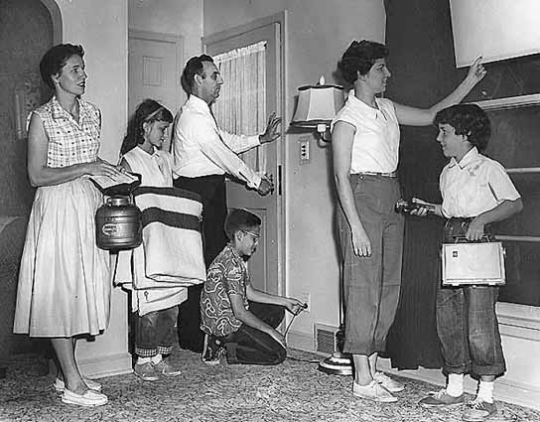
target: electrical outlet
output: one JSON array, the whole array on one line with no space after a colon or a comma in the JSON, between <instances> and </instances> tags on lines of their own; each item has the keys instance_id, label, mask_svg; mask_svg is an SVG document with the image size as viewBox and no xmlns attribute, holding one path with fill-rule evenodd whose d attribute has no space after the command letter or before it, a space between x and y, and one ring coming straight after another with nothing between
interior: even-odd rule
<instances>
[{"instance_id":1,"label":"electrical outlet","mask_svg":"<svg viewBox=\"0 0 540 422\"><path fill-rule=\"evenodd\" d=\"M307 308L303 311L309 313L311 308L311 297L310 293L304 292L297 297L297 298L299 301L307 305Z\"/></svg>"},{"instance_id":2,"label":"electrical outlet","mask_svg":"<svg viewBox=\"0 0 540 422\"><path fill-rule=\"evenodd\" d=\"M299 147L300 157L299 162L300 160L300 164L305 164L309 162L310 160L310 138L308 137L301 137L299 141Z\"/></svg>"}]
</instances>

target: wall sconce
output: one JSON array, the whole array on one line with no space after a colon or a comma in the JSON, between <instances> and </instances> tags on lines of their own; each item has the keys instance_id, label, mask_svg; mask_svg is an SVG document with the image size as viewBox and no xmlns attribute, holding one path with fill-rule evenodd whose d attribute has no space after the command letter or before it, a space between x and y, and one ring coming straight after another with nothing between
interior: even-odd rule
<instances>
[{"instance_id":1,"label":"wall sconce","mask_svg":"<svg viewBox=\"0 0 540 422\"><path fill-rule=\"evenodd\" d=\"M330 124L334 117L344 104L344 94L342 86L334 85L326 85L322 75L317 85L306 85L298 88L298 104L291 125L293 127L316 130L322 140L326 142L331 142L330 130Z\"/></svg>"}]
</instances>

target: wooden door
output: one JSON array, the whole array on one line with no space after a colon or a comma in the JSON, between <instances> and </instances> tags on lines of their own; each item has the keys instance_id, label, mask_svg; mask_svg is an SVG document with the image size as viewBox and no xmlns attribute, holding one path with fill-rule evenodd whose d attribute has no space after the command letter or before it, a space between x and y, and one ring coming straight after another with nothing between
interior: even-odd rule
<instances>
[{"instance_id":1,"label":"wooden door","mask_svg":"<svg viewBox=\"0 0 540 422\"><path fill-rule=\"evenodd\" d=\"M149 98L156 100L167 107L174 116L186 96L182 96L180 81L181 64L183 60L182 53L182 38L171 35L140 31L130 31L128 43L129 56L128 65L128 107L129 117L133 114L137 105L143 100ZM162 148L168 151L170 147L170 130L168 139Z\"/></svg>"},{"instance_id":2,"label":"wooden door","mask_svg":"<svg viewBox=\"0 0 540 422\"><path fill-rule=\"evenodd\" d=\"M284 237L282 224L283 198L284 193L281 176L283 173L281 156L283 149L282 144L283 138L271 144L264 147L268 148L266 173L272 176L276 187L275 191L266 197L262 197L244 185L231 180L227 180L227 196L229 208L245 208L258 215L262 219L261 235L258 250L251 258L248 265L254 287L273 294L282 294L283 264L283 241ZM282 95L283 84L282 59L283 50L282 39L282 20L277 19L272 21L251 25L227 32L206 37L204 41L207 53L212 56L265 41L267 45L266 68L266 109L269 115L274 109L278 116L283 116Z\"/></svg>"}]
</instances>

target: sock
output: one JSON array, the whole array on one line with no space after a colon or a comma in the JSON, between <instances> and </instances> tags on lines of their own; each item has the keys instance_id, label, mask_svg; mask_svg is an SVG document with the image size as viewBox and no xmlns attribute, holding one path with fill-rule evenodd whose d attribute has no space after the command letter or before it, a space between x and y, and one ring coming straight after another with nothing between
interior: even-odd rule
<instances>
[{"instance_id":1,"label":"sock","mask_svg":"<svg viewBox=\"0 0 540 422\"><path fill-rule=\"evenodd\" d=\"M163 360L163 358L161 354L158 354L154 356L151 359L151 361L155 364L157 364Z\"/></svg>"},{"instance_id":2,"label":"sock","mask_svg":"<svg viewBox=\"0 0 540 422\"><path fill-rule=\"evenodd\" d=\"M138 356L137 360L137 364L140 365L151 362L151 358L149 357L144 357Z\"/></svg>"},{"instance_id":3,"label":"sock","mask_svg":"<svg viewBox=\"0 0 540 422\"><path fill-rule=\"evenodd\" d=\"M493 395L494 381L484 381L480 380L479 386L478 393L477 397L481 399L486 402L493 403Z\"/></svg>"},{"instance_id":4,"label":"sock","mask_svg":"<svg viewBox=\"0 0 540 422\"><path fill-rule=\"evenodd\" d=\"M448 383L446 389L448 394L454 397L458 397L463 394L464 374L460 374L450 373L448 376Z\"/></svg>"}]
</instances>

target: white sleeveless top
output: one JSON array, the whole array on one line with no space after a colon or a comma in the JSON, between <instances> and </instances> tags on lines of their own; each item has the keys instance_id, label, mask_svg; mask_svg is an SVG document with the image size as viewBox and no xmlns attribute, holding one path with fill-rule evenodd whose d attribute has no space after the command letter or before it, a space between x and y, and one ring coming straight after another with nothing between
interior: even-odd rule
<instances>
[{"instance_id":1,"label":"white sleeveless top","mask_svg":"<svg viewBox=\"0 0 540 422\"><path fill-rule=\"evenodd\" d=\"M354 96L354 92L351 92L345 105L333 120L332 125L339 121L343 121L352 125L355 129L352 151L351 164L351 174L366 172L375 172L390 173L395 171L398 165L400 134L399 126L393 102L388 99L376 98L377 109L371 107Z\"/></svg>"}]
</instances>

